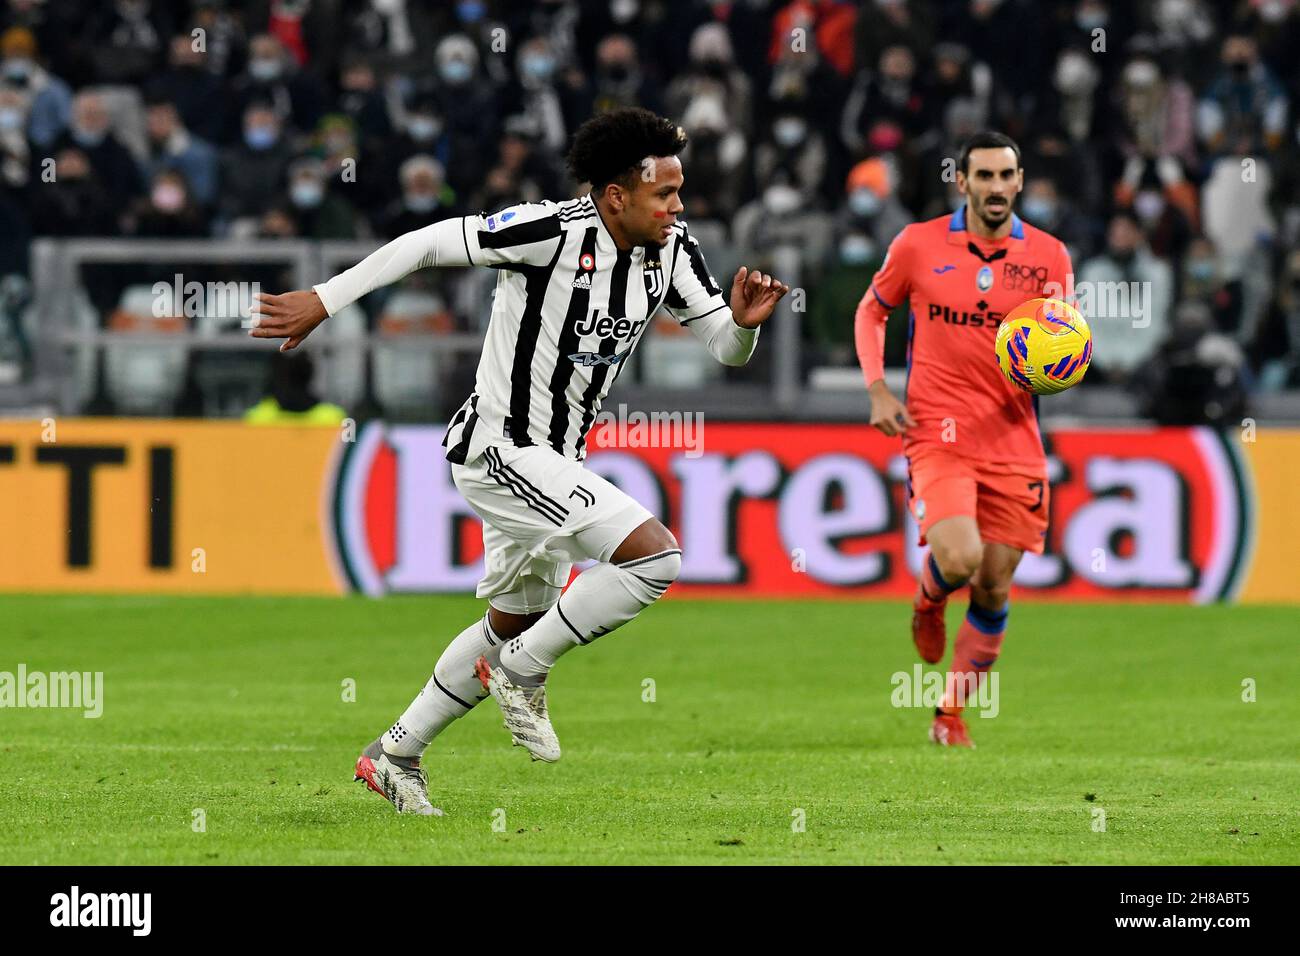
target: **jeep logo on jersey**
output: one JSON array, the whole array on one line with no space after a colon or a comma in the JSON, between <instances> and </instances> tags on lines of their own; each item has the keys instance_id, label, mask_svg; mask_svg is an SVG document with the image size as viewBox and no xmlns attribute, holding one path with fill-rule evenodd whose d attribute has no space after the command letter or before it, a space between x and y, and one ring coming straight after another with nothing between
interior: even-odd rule
<instances>
[{"instance_id":1,"label":"jeep logo on jersey","mask_svg":"<svg viewBox=\"0 0 1300 956\"><path fill-rule=\"evenodd\" d=\"M615 319L610 316L600 316L594 309L587 317L578 320L574 325L574 331L579 335L594 335L619 339L636 339L646 324L646 320L633 320L626 318Z\"/></svg>"},{"instance_id":2,"label":"jeep logo on jersey","mask_svg":"<svg viewBox=\"0 0 1300 956\"><path fill-rule=\"evenodd\" d=\"M606 356L591 352L582 352L570 354L566 357L575 364L584 367L592 367L600 365L615 366L627 356L631 350Z\"/></svg>"}]
</instances>

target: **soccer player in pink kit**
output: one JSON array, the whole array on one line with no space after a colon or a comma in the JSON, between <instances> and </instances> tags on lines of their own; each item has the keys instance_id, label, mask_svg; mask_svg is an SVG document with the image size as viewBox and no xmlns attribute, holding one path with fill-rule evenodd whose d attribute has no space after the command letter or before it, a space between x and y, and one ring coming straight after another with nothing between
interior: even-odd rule
<instances>
[{"instance_id":1,"label":"soccer player in pink kit","mask_svg":"<svg viewBox=\"0 0 1300 956\"><path fill-rule=\"evenodd\" d=\"M994 339L1003 315L1025 300L1041 296L1048 282L1066 287L1071 266L1068 251L1058 239L1018 219L1011 206L1024 185L1019 149L1013 140L999 133L982 132L962 146L956 182L966 201L955 213L906 227L892 242L886 260L858 306L855 321L856 346L871 398L871 424L887 436L901 435L908 464L908 502L929 548L914 601L913 640L924 661L940 662L946 649L944 613L949 594L969 583L970 603L957 635L945 693L930 730L930 739L941 745L973 746L961 714L965 699L997 660L1007 627L1010 581L1025 550L1041 554L1047 529L1049 489L1035 399L1006 382L994 358ZM883 379L884 326L890 312L905 299L909 301L908 377L903 401L890 392Z\"/></svg>"}]
</instances>

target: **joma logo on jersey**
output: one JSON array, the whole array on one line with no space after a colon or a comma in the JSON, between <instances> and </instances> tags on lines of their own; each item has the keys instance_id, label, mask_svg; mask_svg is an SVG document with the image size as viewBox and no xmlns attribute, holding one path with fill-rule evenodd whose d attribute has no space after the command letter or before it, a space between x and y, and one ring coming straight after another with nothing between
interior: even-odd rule
<instances>
[{"instance_id":1,"label":"joma logo on jersey","mask_svg":"<svg viewBox=\"0 0 1300 956\"><path fill-rule=\"evenodd\" d=\"M626 318L615 319L610 316L598 316L597 311L592 311L589 315L577 321L574 326L574 331L580 335L595 335L620 339L636 338L646 324L646 320L633 320Z\"/></svg>"},{"instance_id":2,"label":"joma logo on jersey","mask_svg":"<svg viewBox=\"0 0 1300 956\"><path fill-rule=\"evenodd\" d=\"M941 318L944 323L961 326L997 328L1000 324L1004 314L1000 312L991 311L981 312L972 312L960 311L936 304L930 304L929 309L929 319L933 320Z\"/></svg>"},{"instance_id":3,"label":"joma logo on jersey","mask_svg":"<svg viewBox=\"0 0 1300 956\"><path fill-rule=\"evenodd\" d=\"M1047 280L1047 267L1004 262L1002 286L1005 289L1034 292L1040 292Z\"/></svg>"}]
</instances>

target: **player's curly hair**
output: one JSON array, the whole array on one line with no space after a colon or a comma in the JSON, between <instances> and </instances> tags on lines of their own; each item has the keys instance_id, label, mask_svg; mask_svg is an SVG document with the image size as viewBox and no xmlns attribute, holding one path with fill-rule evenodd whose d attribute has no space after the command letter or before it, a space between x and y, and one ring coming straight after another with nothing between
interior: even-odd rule
<instances>
[{"instance_id":1,"label":"player's curly hair","mask_svg":"<svg viewBox=\"0 0 1300 956\"><path fill-rule=\"evenodd\" d=\"M676 155L686 146L687 138L686 131L670 120L638 106L615 110L595 116L582 124L577 131L567 157L568 170L578 182L590 182L595 192L612 182L630 186L644 158Z\"/></svg>"}]
</instances>

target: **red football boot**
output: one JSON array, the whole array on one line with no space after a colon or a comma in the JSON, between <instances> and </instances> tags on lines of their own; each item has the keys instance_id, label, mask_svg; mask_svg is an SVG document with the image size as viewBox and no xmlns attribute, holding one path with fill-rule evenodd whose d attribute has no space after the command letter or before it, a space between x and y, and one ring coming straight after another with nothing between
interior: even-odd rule
<instances>
[{"instance_id":1,"label":"red football boot","mask_svg":"<svg viewBox=\"0 0 1300 956\"><path fill-rule=\"evenodd\" d=\"M941 746L959 746L971 748L975 747L969 736L966 725L959 715L940 714L935 717L929 732L929 740Z\"/></svg>"},{"instance_id":2,"label":"red football boot","mask_svg":"<svg viewBox=\"0 0 1300 956\"><path fill-rule=\"evenodd\" d=\"M933 664L938 662L943 658L946 648L946 632L944 616L946 601L937 603L929 601L923 594L918 593L913 605L912 632L913 641L923 661Z\"/></svg>"}]
</instances>

